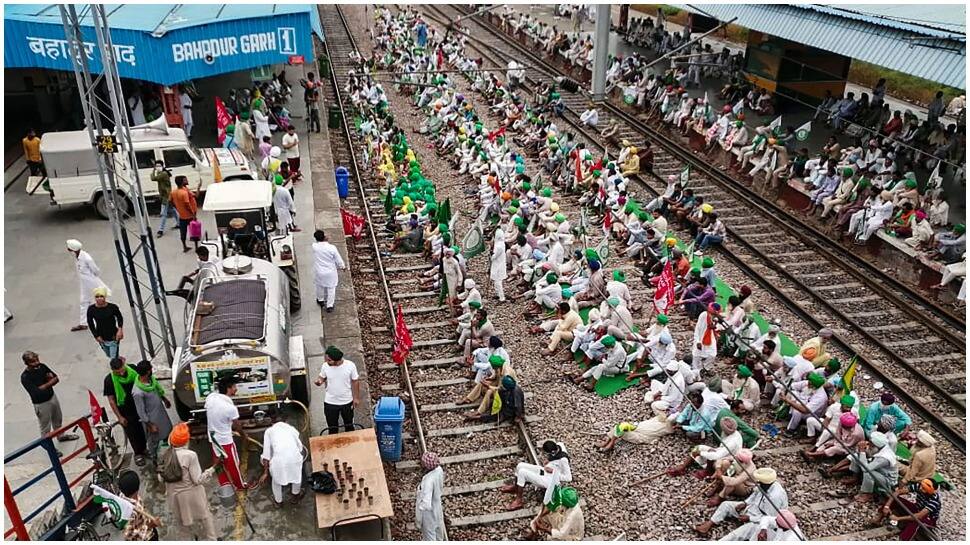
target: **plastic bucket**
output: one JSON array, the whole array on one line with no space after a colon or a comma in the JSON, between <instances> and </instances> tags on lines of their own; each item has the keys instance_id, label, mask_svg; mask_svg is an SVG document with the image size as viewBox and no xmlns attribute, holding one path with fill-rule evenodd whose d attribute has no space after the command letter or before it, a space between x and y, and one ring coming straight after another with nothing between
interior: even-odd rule
<instances>
[{"instance_id":1,"label":"plastic bucket","mask_svg":"<svg viewBox=\"0 0 970 545\"><path fill-rule=\"evenodd\" d=\"M219 486L216 490L216 494L221 504L225 507L234 507L237 502L236 491L233 484L228 483Z\"/></svg>"}]
</instances>

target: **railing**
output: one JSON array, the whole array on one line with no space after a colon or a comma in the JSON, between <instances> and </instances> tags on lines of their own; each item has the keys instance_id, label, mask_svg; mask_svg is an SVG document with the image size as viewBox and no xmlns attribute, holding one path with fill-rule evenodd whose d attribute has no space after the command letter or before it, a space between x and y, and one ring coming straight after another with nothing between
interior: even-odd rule
<instances>
[{"instance_id":1,"label":"railing","mask_svg":"<svg viewBox=\"0 0 970 545\"><path fill-rule=\"evenodd\" d=\"M4 534L5 541L15 534L17 540L24 541L31 540L26 525L43 512L53 503L61 497L64 501L64 512L76 513L86 507L87 501L77 505L71 489L96 470L94 464L69 482L64 472L64 465L81 456L94 452L97 447L89 419L85 416L71 422L53 431L4 456L4 466L8 468L11 463L25 455L38 449L42 449L47 453L51 466L47 469L29 479L13 490L5 474L4 481L4 502L7 515L11 522L11 527ZM52 473L59 484L59 491L53 494L27 515L23 517L15 497ZM64 457L60 457L54 442L56 438L71 431L78 427L83 433L84 445ZM67 521L66 517L45 533L44 538L63 528Z\"/></svg>"}]
</instances>

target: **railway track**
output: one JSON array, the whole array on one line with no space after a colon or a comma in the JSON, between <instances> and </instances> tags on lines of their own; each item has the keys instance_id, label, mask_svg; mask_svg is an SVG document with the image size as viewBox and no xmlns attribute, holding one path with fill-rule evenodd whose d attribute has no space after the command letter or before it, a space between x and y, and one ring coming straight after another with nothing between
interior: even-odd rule
<instances>
[{"instance_id":1,"label":"railway track","mask_svg":"<svg viewBox=\"0 0 970 545\"><path fill-rule=\"evenodd\" d=\"M680 173L686 163L691 166L691 187L717 209L728 228L728 245L718 250L811 326L817 328L836 324L836 344L848 354L858 354L863 368L891 387L912 408L962 452L966 452L965 421L965 340L959 320L857 256L843 257L841 247L825 244L828 239L808 226L800 225L774 204L744 188L688 150L681 143L608 102L601 105L600 122L605 125L615 118L621 126L619 137L637 141L645 137L660 145L655 151L655 178L644 174L636 179L654 195L664 190L663 176ZM558 76L567 76L478 15L463 20L462 25L476 25L484 31L465 35L497 67L503 67L511 57L531 67L526 72L527 86L551 81ZM599 135L591 135L579 126L578 115L589 101L583 95L562 93L567 107L566 120L592 144L603 148ZM424 7L430 18L443 25L470 12L454 6L437 5Z\"/></svg>"},{"instance_id":2,"label":"railway track","mask_svg":"<svg viewBox=\"0 0 970 545\"><path fill-rule=\"evenodd\" d=\"M431 264L418 254L390 254L391 235L382 228L387 219L380 196L383 183L358 167L354 152L362 149L355 132L348 130L347 123L354 115L341 95L350 69L354 68L349 55L358 49L350 25L338 5L321 5L319 9L326 34L326 52L331 62L330 85L324 88L324 104L339 104L345 121L339 130L329 131L335 164L348 166L358 194L347 197L342 206L367 218L368 236L355 243L347 239L355 288L358 298L371 391L379 395L401 396L408 403L403 460L394 464L388 476L397 515L391 526L394 537L415 536L412 521L414 493L421 478L420 455L427 451L437 452L448 475L443 501L448 534L484 525L534 516L538 508L486 514L466 507L463 496L471 494L488 496L496 505L508 500L497 491L521 460L540 463L528 426L535 418L527 418L526 423L467 423L461 414L477 405L457 403L471 387L460 353L455 353L454 327L447 306L438 303L438 291L421 288L420 276ZM394 335L394 314L400 304L415 343L407 364L396 366L390 358ZM436 180L439 192L443 181Z\"/></svg>"}]
</instances>

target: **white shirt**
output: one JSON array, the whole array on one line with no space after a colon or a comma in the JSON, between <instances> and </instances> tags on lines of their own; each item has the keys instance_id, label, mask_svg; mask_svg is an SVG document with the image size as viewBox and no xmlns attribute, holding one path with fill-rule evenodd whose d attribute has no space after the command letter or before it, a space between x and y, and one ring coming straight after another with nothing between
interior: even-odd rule
<instances>
[{"instance_id":1,"label":"white shirt","mask_svg":"<svg viewBox=\"0 0 970 545\"><path fill-rule=\"evenodd\" d=\"M319 376L326 381L326 386L325 403L333 405L344 405L353 402L352 381L360 378L355 364L347 359L343 359L343 364L336 366L330 365L325 362L322 366Z\"/></svg>"},{"instance_id":2,"label":"white shirt","mask_svg":"<svg viewBox=\"0 0 970 545\"><path fill-rule=\"evenodd\" d=\"M214 439L219 445L227 445L233 443L232 428L233 421L239 418L239 413L237 408L230 397L224 394L214 391L206 397L204 407L206 411L207 425L207 429L210 440Z\"/></svg>"},{"instance_id":3,"label":"white shirt","mask_svg":"<svg viewBox=\"0 0 970 545\"><path fill-rule=\"evenodd\" d=\"M282 146L285 153L285 157L288 159L300 158L299 145L299 137L295 133L291 135L287 133L282 136ZM286 147L291 144L295 144L291 147Z\"/></svg>"}]
</instances>

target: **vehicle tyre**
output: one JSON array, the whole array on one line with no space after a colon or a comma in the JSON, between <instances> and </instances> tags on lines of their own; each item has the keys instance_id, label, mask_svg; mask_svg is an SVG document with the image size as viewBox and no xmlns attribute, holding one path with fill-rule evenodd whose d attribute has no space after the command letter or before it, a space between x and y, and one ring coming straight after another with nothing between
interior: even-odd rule
<instances>
[{"instance_id":1,"label":"vehicle tyre","mask_svg":"<svg viewBox=\"0 0 970 545\"><path fill-rule=\"evenodd\" d=\"M297 312L301 307L301 296L299 284L298 269L295 262L293 266L282 267L282 270L287 277L289 288L290 312Z\"/></svg>"},{"instance_id":2,"label":"vehicle tyre","mask_svg":"<svg viewBox=\"0 0 970 545\"><path fill-rule=\"evenodd\" d=\"M173 395L176 411L180 419L184 422L186 422L192 419L192 414L190 408L183 403L181 401L178 395Z\"/></svg>"},{"instance_id":3,"label":"vehicle tyre","mask_svg":"<svg viewBox=\"0 0 970 545\"><path fill-rule=\"evenodd\" d=\"M110 219L110 214L109 209L110 203L104 192L98 194L93 205L96 212L99 217L106 220ZM132 204L127 197L121 200L122 207L120 211L123 219L131 216L133 212Z\"/></svg>"},{"instance_id":4,"label":"vehicle tyre","mask_svg":"<svg viewBox=\"0 0 970 545\"><path fill-rule=\"evenodd\" d=\"M298 401L303 404L309 409L310 396L309 383L309 376L307 373L302 375L292 376L290 383L290 395L291 399Z\"/></svg>"}]
</instances>

